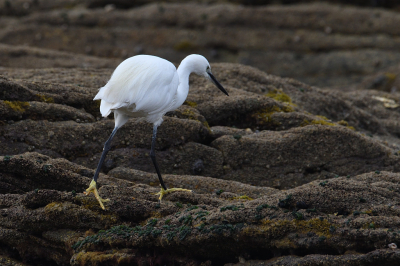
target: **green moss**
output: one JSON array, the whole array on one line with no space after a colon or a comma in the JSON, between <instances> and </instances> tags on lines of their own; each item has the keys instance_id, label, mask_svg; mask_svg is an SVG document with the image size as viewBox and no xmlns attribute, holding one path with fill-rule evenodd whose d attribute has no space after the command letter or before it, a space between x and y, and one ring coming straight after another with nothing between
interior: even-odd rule
<instances>
[{"instance_id":1,"label":"green moss","mask_svg":"<svg viewBox=\"0 0 400 266\"><path fill-rule=\"evenodd\" d=\"M328 238L332 237L332 233L331 232L336 230L336 227L325 219L322 219L316 218L306 221L295 221L297 222L297 226L304 232L312 231L318 235L321 236L325 236Z\"/></svg>"},{"instance_id":2,"label":"green moss","mask_svg":"<svg viewBox=\"0 0 400 266\"><path fill-rule=\"evenodd\" d=\"M193 120L197 120L195 116L195 115L194 111L190 110L191 109L187 109L183 111L182 114L184 115L189 119Z\"/></svg>"},{"instance_id":3,"label":"green moss","mask_svg":"<svg viewBox=\"0 0 400 266\"><path fill-rule=\"evenodd\" d=\"M368 227L371 229L375 229L376 227L374 222L371 222Z\"/></svg>"},{"instance_id":4,"label":"green moss","mask_svg":"<svg viewBox=\"0 0 400 266\"><path fill-rule=\"evenodd\" d=\"M290 206L292 202L292 194L288 194L285 199L280 199L278 203L278 206L282 208L286 208L290 207Z\"/></svg>"},{"instance_id":5,"label":"green moss","mask_svg":"<svg viewBox=\"0 0 400 266\"><path fill-rule=\"evenodd\" d=\"M227 211L225 210L230 210L235 211L239 210L239 207L234 205L228 205L230 206L221 207L220 210L222 212Z\"/></svg>"},{"instance_id":6,"label":"green moss","mask_svg":"<svg viewBox=\"0 0 400 266\"><path fill-rule=\"evenodd\" d=\"M341 125L346 127L352 130L355 130L355 128L351 126L349 126L348 122L347 122L343 120L337 122L337 124L335 123L329 122L329 120L327 117L318 115L316 116L322 119L316 120L312 120L310 121L306 119L300 124L300 126L315 125L321 125L332 126L336 126Z\"/></svg>"},{"instance_id":7,"label":"green moss","mask_svg":"<svg viewBox=\"0 0 400 266\"><path fill-rule=\"evenodd\" d=\"M239 140L243 137L241 135L237 134L238 135L233 135L233 138L237 140Z\"/></svg>"},{"instance_id":8,"label":"green moss","mask_svg":"<svg viewBox=\"0 0 400 266\"><path fill-rule=\"evenodd\" d=\"M185 239L187 235L188 236L191 232L192 231L191 227L185 226L183 226L179 228L179 238L181 241Z\"/></svg>"},{"instance_id":9,"label":"green moss","mask_svg":"<svg viewBox=\"0 0 400 266\"><path fill-rule=\"evenodd\" d=\"M315 212L313 213L317 212L316 208L311 208L313 209L309 209L305 210L309 213Z\"/></svg>"},{"instance_id":10,"label":"green moss","mask_svg":"<svg viewBox=\"0 0 400 266\"><path fill-rule=\"evenodd\" d=\"M300 126L304 127L302 126L313 125L320 125L333 126L337 126L336 124L329 122L328 122L325 120L316 120L308 121L306 118L300 125Z\"/></svg>"},{"instance_id":11,"label":"green moss","mask_svg":"<svg viewBox=\"0 0 400 266\"><path fill-rule=\"evenodd\" d=\"M257 124L270 124L278 126L281 124L279 122L275 121L271 118L272 114L276 112L281 112L281 109L277 106L273 106L273 107L260 110L256 112L251 116L256 119Z\"/></svg>"},{"instance_id":12,"label":"green moss","mask_svg":"<svg viewBox=\"0 0 400 266\"><path fill-rule=\"evenodd\" d=\"M154 211L152 212L151 213L151 218L162 218L163 216L160 212ZM159 204L155 205L155 208L161 208L157 205Z\"/></svg>"},{"instance_id":13,"label":"green moss","mask_svg":"<svg viewBox=\"0 0 400 266\"><path fill-rule=\"evenodd\" d=\"M192 41L185 40L180 42L174 45L174 49L177 51L188 51L192 50L196 48L196 45L191 42Z\"/></svg>"},{"instance_id":14,"label":"green moss","mask_svg":"<svg viewBox=\"0 0 400 266\"><path fill-rule=\"evenodd\" d=\"M3 161L7 163L10 162L10 161L12 157L13 156L6 155L3 157Z\"/></svg>"},{"instance_id":15,"label":"green moss","mask_svg":"<svg viewBox=\"0 0 400 266\"><path fill-rule=\"evenodd\" d=\"M277 112L292 112L295 110L289 105L284 106L280 107L275 105L274 106L268 107L264 109L259 110L252 114L251 117L256 120L256 123L260 125L266 125L279 126L281 123L272 119L272 115Z\"/></svg>"},{"instance_id":16,"label":"green moss","mask_svg":"<svg viewBox=\"0 0 400 266\"><path fill-rule=\"evenodd\" d=\"M243 196L239 196L235 197L229 199L232 200L236 200L240 199L245 200L252 200L254 199L246 195L241 195Z\"/></svg>"},{"instance_id":17,"label":"green moss","mask_svg":"<svg viewBox=\"0 0 400 266\"><path fill-rule=\"evenodd\" d=\"M51 170L49 169L53 166L50 164L46 164L45 166L44 164L42 168L45 173L47 173Z\"/></svg>"},{"instance_id":18,"label":"green moss","mask_svg":"<svg viewBox=\"0 0 400 266\"><path fill-rule=\"evenodd\" d=\"M251 236L252 235L264 235L268 238L278 238L283 236L291 232L299 234L306 234L310 232L314 233L320 237L323 236L329 239L332 237L332 233L336 231L336 226L330 223L325 219L314 218L316 219L304 220L295 219L293 220L277 220L279 221L263 220L261 221L261 225L257 226L249 226L243 230L243 234Z\"/></svg>"},{"instance_id":19,"label":"green moss","mask_svg":"<svg viewBox=\"0 0 400 266\"><path fill-rule=\"evenodd\" d=\"M355 129L353 126L349 126L348 122L344 120L339 121L337 122L338 124L346 127L352 130L356 130Z\"/></svg>"},{"instance_id":20,"label":"green moss","mask_svg":"<svg viewBox=\"0 0 400 266\"><path fill-rule=\"evenodd\" d=\"M169 241L173 240L174 236L175 237L177 233L176 231L171 231L167 233L167 238Z\"/></svg>"},{"instance_id":21,"label":"green moss","mask_svg":"<svg viewBox=\"0 0 400 266\"><path fill-rule=\"evenodd\" d=\"M211 129L207 121L205 121L201 123L209 130L210 132L211 130Z\"/></svg>"},{"instance_id":22,"label":"green moss","mask_svg":"<svg viewBox=\"0 0 400 266\"><path fill-rule=\"evenodd\" d=\"M186 116L187 118L188 119L200 122L210 131L211 131L211 129L207 121L202 121L198 120L196 115L195 112L189 109L182 111L182 114Z\"/></svg>"},{"instance_id":23,"label":"green moss","mask_svg":"<svg viewBox=\"0 0 400 266\"><path fill-rule=\"evenodd\" d=\"M53 103L54 103L54 99L51 97L49 97L45 95L40 94L36 94L36 96L40 102Z\"/></svg>"},{"instance_id":24,"label":"green moss","mask_svg":"<svg viewBox=\"0 0 400 266\"><path fill-rule=\"evenodd\" d=\"M158 219L154 218L152 219L150 219L147 223L147 225L152 226L154 227L157 223Z\"/></svg>"},{"instance_id":25,"label":"green moss","mask_svg":"<svg viewBox=\"0 0 400 266\"><path fill-rule=\"evenodd\" d=\"M296 220L304 220L304 216L303 214L299 212L293 211L292 214Z\"/></svg>"},{"instance_id":26,"label":"green moss","mask_svg":"<svg viewBox=\"0 0 400 266\"><path fill-rule=\"evenodd\" d=\"M235 230L234 226L231 224L219 224L221 225L215 224L217 225L212 225L210 228L211 231L220 235L222 235L224 231L225 230L229 230L231 232Z\"/></svg>"},{"instance_id":27,"label":"green moss","mask_svg":"<svg viewBox=\"0 0 400 266\"><path fill-rule=\"evenodd\" d=\"M318 117L322 119L323 120L328 121L330 120L326 117L321 115L316 115L316 117Z\"/></svg>"},{"instance_id":28,"label":"green moss","mask_svg":"<svg viewBox=\"0 0 400 266\"><path fill-rule=\"evenodd\" d=\"M187 99L184 103L184 104L192 107L196 107L198 104L197 103L192 101L187 101Z\"/></svg>"},{"instance_id":29,"label":"green moss","mask_svg":"<svg viewBox=\"0 0 400 266\"><path fill-rule=\"evenodd\" d=\"M151 235L155 238L162 234L162 230L157 229L157 230L152 231L151 234Z\"/></svg>"},{"instance_id":30,"label":"green moss","mask_svg":"<svg viewBox=\"0 0 400 266\"><path fill-rule=\"evenodd\" d=\"M190 206L190 207L186 209L186 211L190 211L196 209L198 209L198 206L194 205L192 206Z\"/></svg>"},{"instance_id":31,"label":"green moss","mask_svg":"<svg viewBox=\"0 0 400 266\"><path fill-rule=\"evenodd\" d=\"M5 104L11 109L18 112L23 113L30 107L28 106L30 106L28 102L16 101L4 101Z\"/></svg>"},{"instance_id":32,"label":"green moss","mask_svg":"<svg viewBox=\"0 0 400 266\"><path fill-rule=\"evenodd\" d=\"M100 210L101 208L98 202L94 198L90 197L79 197L79 199L77 199L81 202L82 206L86 209L95 210Z\"/></svg>"},{"instance_id":33,"label":"green moss","mask_svg":"<svg viewBox=\"0 0 400 266\"><path fill-rule=\"evenodd\" d=\"M319 185L323 187L327 185L326 184L329 182L327 181L322 181L324 182L320 182Z\"/></svg>"},{"instance_id":34,"label":"green moss","mask_svg":"<svg viewBox=\"0 0 400 266\"><path fill-rule=\"evenodd\" d=\"M209 213L208 211L204 211L202 210L196 213L197 216L194 218L195 220L200 218L201 219L208 215Z\"/></svg>"},{"instance_id":35,"label":"green moss","mask_svg":"<svg viewBox=\"0 0 400 266\"><path fill-rule=\"evenodd\" d=\"M380 227L374 222L369 222L371 223L367 223L362 226L362 229L375 229Z\"/></svg>"},{"instance_id":36,"label":"green moss","mask_svg":"<svg viewBox=\"0 0 400 266\"><path fill-rule=\"evenodd\" d=\"M290 104L294 104L292 103L292 99L280 89L275 89L273 90L268 92L265 96L272 98L278 101L283 102Z\"/></svg>"},{"instance_id":37,"label":"green moss","mask_svg":"<svg viewBox=\"0 0 400 266\"><path fill-rule=\"evenodd\" d=\"M192 216L190 215L186 215L188 216L182 216L179 220L179 222L184 224L187 225L192 225Z\"/></svg>"},{"instance_id":38,"label":"green moss","mask_svg":"<svg viewBox=\"0 0 400 266\"><path fill-rule=\"evenodd\" d=\"M153 227L151 223L150 223L145 226L141 226L131 227L124 225L115 226L107 230L101 230L96 234L86 237L84 240L76 242L72 247L74 250L78 250L86 244L88 243L97 244L104 240L114 239L116 237L124 238L128 238L135 235L142 236L148 236L157 237L161 235L164 231L168 232L167 237L170 241L174 237L179 230L176 227L164 225L163 229ZM184 232L186 238L189 232L184 231L186 230L180 230Z\"/></svg>"},{"instance_id":39,"label":"green moss","mask_svg":"<svg viewBox=\"0 0 400 266\"><path fill-rule=\"evenodd\" d=\"M264 204L260 205L256 207L256 211L260 212L261 211L265 208L269 208L269 205L267 204Z\"/></svg>"}]
</instances>

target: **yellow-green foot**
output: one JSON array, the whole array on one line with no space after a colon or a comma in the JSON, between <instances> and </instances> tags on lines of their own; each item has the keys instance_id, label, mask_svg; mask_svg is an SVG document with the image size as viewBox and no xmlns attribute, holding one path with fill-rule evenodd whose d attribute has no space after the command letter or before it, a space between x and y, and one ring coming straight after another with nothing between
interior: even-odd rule
<instances>
[{"instance_id":1,"label":"yellow-green foot","mask_svg":"<svg viewBox=\"0 0 400 266\"><path fill-rule=\"evenodd\" d=\"M105 208L103 204L104 203L109 201L109 199L103 199L100 197L96 187L96 183L93 179L90 184L88 189L85 190L87 191L83 193L86 195L90 195L88 194L92 193L96 196L95 197L99 203L102 209L105 210Z\"/></svg>"},{"instance_id":2,"label":"yellow-green foot","mask_svg":"<svg viewBox=\"0 0 400 266\"><path fill-rule=\"evenodd\" d=\"M192 192L192 190L185 189L181 188L172 188L165 190L162 188L160 189L162 190L154 195L160 195L159 198L160 203L164 195L166 195L173 192L180 191Z\"/></svg>"}]
</instances>

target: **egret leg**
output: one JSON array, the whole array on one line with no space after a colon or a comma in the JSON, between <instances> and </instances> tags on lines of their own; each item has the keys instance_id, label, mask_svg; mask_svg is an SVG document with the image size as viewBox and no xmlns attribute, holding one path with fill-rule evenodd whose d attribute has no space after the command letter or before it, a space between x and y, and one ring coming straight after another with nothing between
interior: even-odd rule
<instances>
[{"instance_id":1,"label":"egret leg","mask_svg":"<svg viewBox=\"0 0 400 266\"><path fill-rule=\"evenodd\" d=\"M161 175L156 159L155 154L155 149L157 130L157 126L154 125L153 127L153 131L151 147L150 156L151 158L157 173L158 177L159 180L161 185L164 190L168 190L167 189Z\"/></svg>"},{"instance_id":2,"label":"egret leg","mask_svg":"<svg viewBox=\"0 0 400 266\"><path fill-rule=\"evenodd\" d=\"M97 181L100 171L101 168L104 162L106 156L109 150L110 150L111 144L112 139L116 133L119 127L115 127L111 134L109 138L105 143L102 154L95 173L92 181L91 182L89 187L84 194L88 195L92 192L94 194L102 209L104 210L105 208L103 204L105 202L109 201L109 199L103 199L100 197L96 187Z\"/></svg>"},{"instance_id":3,"label":"egret leg","mask_svg":"<svg viewBox=\"0 0 400 266\"><path fill-rule=\"evenodd\" d=\"M155 125L154 124L153 129L152 141L150 155L151 158L157 173L161 186L161 191L158 193L155 194L160 196L159 199L161 203L161 201L163 196L169 193L177 191L182 191L193 192L190 190L179 188L175 188L167 189L165 184L162 178L156 159L155 154L155 149L157 130L157 126Z\"/></svg>"}]
</instances>

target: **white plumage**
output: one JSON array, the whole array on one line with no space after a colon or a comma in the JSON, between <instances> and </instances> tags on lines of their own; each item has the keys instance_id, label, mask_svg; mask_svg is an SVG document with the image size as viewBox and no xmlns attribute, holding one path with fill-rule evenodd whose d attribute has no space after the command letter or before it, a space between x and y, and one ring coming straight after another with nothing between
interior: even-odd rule
<instances>
[{"instance_id":1,"label":"white plumage","mask_svg":"<svg viewBox=\"0 0 400 266\"><path fill-rule=\"evenodd\" d=\"M139 55L125 60L116 68L107 84L100 90L93 100L101 100L100 112L105 118L113 111L119 116L124 116L124 118L134 117L142 117L151 123L162 122L162 117L166 112L170 111L177 99L177 91L179 83L178 73L174 65L170 62L164 59L158 57L145 55ZM120 122L126 122L124 119ZM119 124L119 127L125 123Z\"/></svg>"},{"instance_id":2,"label":"white plumage","mask_svg":"<svg viewBox=\"0 0 400 266\"><path fill-rule=\"evenodd\" d=\"M156 161L154 148L157 130L157 127L162 123L164 114L177 108L182 105L188 95L189 87L189 74L194 73L203 76L211 81L223 92L228 95L224 88L220 85L211 72L211 68L208 62L203 56L194 54L186 57L181 63L178 69L170 62L166 60L155 56L145 55L140 55L129 58L122 62L114 71L110 79L104 87L102 87L94 98L94 100L101 100L100 111L102 116L106 117L114 111L115 127L110 137L106 142L95 174L86 194L94 193L102 208L104 209L103 200L99 196L96 188L96 184L98 176L106 155L110 148L111 141L117 130L127 122L129 118L134 117L144 119L153 124L153 135L150 155L156 170L162 188L160 193L160 201L162 196L170 192L184 189L167 189L163 181Z\"/></svg>"}]
</instances>

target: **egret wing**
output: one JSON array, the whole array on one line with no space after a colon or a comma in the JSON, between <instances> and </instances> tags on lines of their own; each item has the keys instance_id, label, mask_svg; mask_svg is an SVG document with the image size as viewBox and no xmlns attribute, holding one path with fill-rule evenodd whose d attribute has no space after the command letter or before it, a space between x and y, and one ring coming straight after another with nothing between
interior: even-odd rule
<instances>
[{"instance_id":1,"label":"egret wing","mask_svg":"<svg viewBox=\"0 0 400 266\"><path fill-rule=\"evenodd\" d=\"M158 57L145 55L142 55L129 58L122 62L115 70L107 84L101 88L99 92L94 99L101 99L102 101L100 110L103 116L107 116L112 110L127 106L133 112L157 113L167 109L173 103L179 83L179 79L174 65L168 61Z\"/></svg>"}]
</instances>

